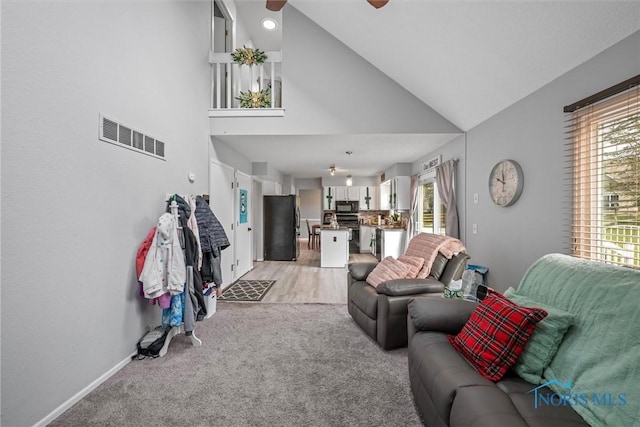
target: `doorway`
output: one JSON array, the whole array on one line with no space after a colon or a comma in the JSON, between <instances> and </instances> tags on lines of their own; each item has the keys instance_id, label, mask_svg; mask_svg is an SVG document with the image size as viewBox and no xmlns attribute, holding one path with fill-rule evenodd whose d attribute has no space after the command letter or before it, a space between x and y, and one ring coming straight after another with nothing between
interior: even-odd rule
<instances>
[{"instance_id":1,"label":"doorway","mask_svg":"<svg viewBox=\"0 0 640 427\"><path fill-rule=\"evenodd\" d=\"M230 243L230 246L221 252L222 287L223 289L231 284L236 280L235 269L234 217L235 213L234 206L235 195L234 192L235 172L233 168L211 159L210 164L210 179L209 183L210 205L212 211L222 225Z\"/></svg>"},{"instance_id":2,"label":"doorway","mask_svg":"<svg viewBox=\"0 0 640 427\"><path fill-rule=\"evenodd\" d=\"M229 10L224 0L212 0L212 17L211 15L212 30L211 51L215 53L230 53L233 52L235 29L234 21ZM220 85L214 88L213 100L217 97L218 91L220 96L220 108L231 108L233 101L227 97L227 82L226 75L232 72L229 66L225 65L221 72Z\"/></svg>"},{"instance_id":3,"label":"doorway","mask_svg":"<svg viewBox=\"0 0 640 427\"><path fill-rule=\"evenodd\" d=\"M248 175L236 170L236 188L235 197L236 215L235 219L236 223L235 237L236 257L236 277L239 278L248 272L253 268L253 256L252 252L253 246L253 234L252 230L253 216L252 208L253 200L252 196L253 185L252 178Z\"/></svg>"}]
</instances>

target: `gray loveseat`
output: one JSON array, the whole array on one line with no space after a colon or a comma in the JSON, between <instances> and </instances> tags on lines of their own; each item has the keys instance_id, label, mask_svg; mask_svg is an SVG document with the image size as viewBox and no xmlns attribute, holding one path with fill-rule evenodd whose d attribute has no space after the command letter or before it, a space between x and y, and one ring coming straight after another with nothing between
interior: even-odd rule
<instances>
[{"instance_id":1,"label":"gray loveseat","mask_svg":"<svg viewBox=\"0 0 640 427\"><path fill-rule=\"evenodd\" d=\"M541 378L536 384L525 381L510 370L503 379L493 382L483 377L449 342L447 334L455 335L461 330L476 307L476 303L454 299L414 298L408 306L408 362L411 387L416 405L427 426L493 427L498 426L531 427L613 426L638 425L640 389L636 386L640 381L637 355L640 339L636 324L629 319L640 319L640 271L576 259L565 255L553 254L543 257L531 266L517 289L517 294L576 316L546 368L541 368Z\"/></svg>"}]
</instances>

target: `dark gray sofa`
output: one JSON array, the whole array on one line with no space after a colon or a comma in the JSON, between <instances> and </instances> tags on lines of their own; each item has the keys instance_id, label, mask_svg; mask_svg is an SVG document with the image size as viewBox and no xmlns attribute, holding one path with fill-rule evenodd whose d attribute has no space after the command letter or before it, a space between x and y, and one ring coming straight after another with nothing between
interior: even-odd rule
<instances>
[{"instance_id":1,"label":"dark gray sofa","mask_svg":"<svg viewBox=\"0 0 640 427\"><path fill-rule=\"evenodd\" d=\"M495 383L484 378L476 370L448 341L447 334L455 335L460 331L476 307L476 303L455 299L436 299L419 297L412 300L408 307L408 362L411 388L416 405L427 426L432 427L448 426L485 427L507 426L514 427L567 427L588 426L581 416L568 406L541 406L534 409L534 400L530 392L535 386L512 374ZM553 393L546 387L538 391L542 393Z\"/></svg>"},{"instance_id":2,"label":"dark gray sofa","mask_svg":"<svg viewBox=\"0 0 640 427\"><path fill-rule=\"evenodd\" d=\"M469 257L466 253L462 252L449 259L439 253L433 263L430 274L426 279L403 279L391 280L375 288L366 283L367 276L375 267L378 263L349 263L347 276L348 296L348 311L356 323L385 350L403 347L407 346L407 306L410 300L417 296L429 295L434 298L441 299L445 285L449 284L453 280L459 280L466 267Z\"/></svg>"}]
</instances>

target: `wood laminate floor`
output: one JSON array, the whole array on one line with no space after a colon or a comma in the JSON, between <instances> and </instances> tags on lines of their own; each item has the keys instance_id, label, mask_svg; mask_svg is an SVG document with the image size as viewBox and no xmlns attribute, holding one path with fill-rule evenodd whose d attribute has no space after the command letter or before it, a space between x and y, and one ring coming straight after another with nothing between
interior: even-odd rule
<instances>
[{"instance_id":1,"label":"wood laminate floor","mask_svg":"<svg viewBox=\"0 0 640 427\"><path fill-rule=\"evenodd\" d=\"M300 255L297 261L268 261L254 262L254 268L242 277L243 280L276 280L276 282L266 295L262 301L268 303L324 303L347 304L347 268L320 268L320 249L311 250L307 249L307 240L303 238L300 242ZM377 261L372 254L350 254L350 262L356 262Z\"/></svg>"}]
</instances>

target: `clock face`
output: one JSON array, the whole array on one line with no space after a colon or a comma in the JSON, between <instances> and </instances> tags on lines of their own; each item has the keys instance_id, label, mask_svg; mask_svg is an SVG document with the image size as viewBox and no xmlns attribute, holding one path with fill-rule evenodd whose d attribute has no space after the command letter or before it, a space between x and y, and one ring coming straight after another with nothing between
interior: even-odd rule
<instances>
[{"instance_id":1,"label":"clock face","mask_svg":"<svg viewBox=\"0 0 640 427\"><path fill-rule=\"evenodd\" d=\"M492 170L489 179L489 189L492 200L496 205L505 207L510 206L516 202L520 196L523 186L523 174L520 166L515 160L504 160L497 163Z\"/></svg>"}]
</instances>

